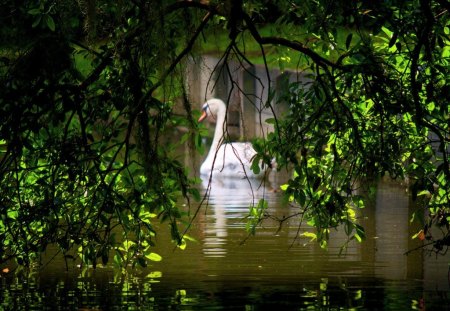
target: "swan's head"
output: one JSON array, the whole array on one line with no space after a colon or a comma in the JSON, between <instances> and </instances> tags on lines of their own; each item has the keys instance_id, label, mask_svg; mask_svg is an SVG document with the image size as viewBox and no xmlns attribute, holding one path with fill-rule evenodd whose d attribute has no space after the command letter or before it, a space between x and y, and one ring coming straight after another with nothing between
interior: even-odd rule
<instances>
[{"instance_id":1,"label":"swan's head","mask_svg":"<svg viewBox=\"0 0 450 311\"><path fill-rule=\"evenodd\" d=\"M198 118L198 122L201 122L206 118L211 116L212 118L217 119L218 114L219 115L224 115L226 111L226 106L224 102L222 100L218 99L211 99L207 101L206 101L202 107L202 113L199 119Z\"/></svg>"}]
</instances>

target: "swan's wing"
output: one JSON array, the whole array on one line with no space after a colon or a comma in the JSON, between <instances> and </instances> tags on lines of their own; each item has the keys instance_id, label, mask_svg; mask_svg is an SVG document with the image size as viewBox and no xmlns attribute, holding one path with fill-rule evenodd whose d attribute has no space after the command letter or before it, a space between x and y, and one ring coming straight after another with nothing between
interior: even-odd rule
<instances>
[{"instance_id":1,"label":"swan's wing","mask_svg":"<svg viewBox=\"0 0 450 311\"><path fill-rule=\"evenodd\" d=\"M214 170L227 171L231 174L240 172L242 173L244 168L247 172L250 169L251 161L256 153L251 144L249 143L238 143L234 142L221 145L216 155L214 167Z\"/></svg>"},{"instance_id":2,"label":"swan's wing","mask_svg":"<svg viewBox=\"0 0 450 311\"><path fill-rule=\"evenodd\" d=\"M253 159L256 154L256 152L253 147L251 143L245 143L244 150L244 155L246 159L249 163L251 163Z\"/></svg>"},{"instance_id":3,"label":"swan's wing","mask_svg":"<svg viewBox=\"0 0 450 311\"><path fill-rule=\"evenodd\" d=\"M242 143L235 142L221 145L215 154L215 158L204 162L201 167L201 174L205 175L210 173L212 169L219 174L216 176L227 177L255 177L251 169L251 163L256 153L251 144L246 142Z\"/></svg>"},{"instance_id":4,"label":"swan's wing","mask_svg":"<svg viewBox=\"0 0 450 311\"><path fill-rule=\"evenodd\" d=\"M237 143L237 148L235 149L239 150L239 157L242 161L242 162L247 164L245 165L251 165L253 159L256 154L256 152L251 143Z\"/></svg>"},{"instance_id":5,"label":"swan's wing","mask_svg":"<svg viewBox=\"0 0 450 311\"><path fill-rule=\"evenodd\" d=\"M251 165L251 162L256 154L256 152L253 148L251 143L247 142L242 142L244 143L234 143L228 144L230 149L232 152L234 157L237 161L239 164L247 166Z\"/></svg>"}]
</instances>

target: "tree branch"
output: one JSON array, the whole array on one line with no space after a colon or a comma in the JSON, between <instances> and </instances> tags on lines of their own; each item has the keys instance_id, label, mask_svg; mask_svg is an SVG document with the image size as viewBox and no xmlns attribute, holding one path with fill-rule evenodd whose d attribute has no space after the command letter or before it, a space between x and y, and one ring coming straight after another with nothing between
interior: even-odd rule
<instances>
[{"instance_id":1,"label":"tree branch","mask_svg":"<svg viewBox=\"0 0 450 311\"><path fill-rule=\"evenodd\" d=\"M164 14L170 14L175 11L180 9L187 8L197 8L205 10L211 13L212 14L218 14L218 9L216 5L213 5L202 2L189 0L181 0L183 1L178 1L168 6L164 9Z\"/></svg>"},{"instance_id":2,"label":"tree branch","mask_svg":"<svg viewBox=\"0 0 450 311\"><path fill-rule=\"evenodd\" d=\"M346 68L336 64L324 58L310 49L301 44L300 42L286 39L287 38L269 36L267 37L262 37L259 33L250 17L246 14L244 14L244 19L249 30L252 35L257 42L262 45L269 45L267 44L276 45L280 45L291 48L304 54L308 56L318 65L322 67L330 67L343 70Z\"/></svg>"},{"instance_id":3,"label":"tree branch","mask_svg":"<svg viewBox=\"0 0 450 311\"><path fill-rule=\"evenodd\" d=\"M187 45L179 55L175 59L171 64L167 70L162 74L160 79L149 89L140 100L136 107L137 111L142 107L144 102L151 96L153 92L163 84L165 80L172 72L175 68L187 54L191 51L196 40L214 14L215 13L208 12L204 17L201 23L194 34L189 41Z\"/></svg>"}]
</instances>

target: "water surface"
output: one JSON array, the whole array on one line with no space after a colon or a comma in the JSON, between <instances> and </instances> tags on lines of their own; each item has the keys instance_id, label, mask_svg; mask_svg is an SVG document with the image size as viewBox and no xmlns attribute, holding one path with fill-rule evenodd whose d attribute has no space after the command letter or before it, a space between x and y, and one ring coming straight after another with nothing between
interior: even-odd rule
<instances>
[{"instance_id":1,"label":"water surface","mask_svg":"<svg viewBox=\"0 0 450 311\"><path fill-rule=\"evenodd\" d=\"M280 229L278 221L267 219L254 235L250 237L245 229L249 205L263 197L268 201L270 214L279 219L296 212L298 208L285 202L281 193L269 185L264 186L239 180L217 181L211 188L209 199L205 201L189 232L196 242L190 243L186 250L175 249L170 242L170 235L163 224L157 238L156 252L163 256L163 261L154 263L151 267L121 276L108 267L83 272L75 268L65 273L63 262L56 259L40 273L28 278L3 275L0 279L0 310L27 310L31 309L66 310L94 309L107 310L257 310L273 308L280 310L336 309L395 310L450 310L449 283L449 256L432 256L420 251L405 255L408 250L416 247L418 242L410 238L415 229L408 224L413 207L404 186L391 182L380 182L376 195L360 216L367 233L367 240L363 243L352 242L344 253L340 254L342 244L347 240L342 231L332 231L328 250L322 249L314 242L298 237L299 232L311 229L294 218L284 222ZM192 214L198 206L190 206Z\"/></svg>"}]
</instances>

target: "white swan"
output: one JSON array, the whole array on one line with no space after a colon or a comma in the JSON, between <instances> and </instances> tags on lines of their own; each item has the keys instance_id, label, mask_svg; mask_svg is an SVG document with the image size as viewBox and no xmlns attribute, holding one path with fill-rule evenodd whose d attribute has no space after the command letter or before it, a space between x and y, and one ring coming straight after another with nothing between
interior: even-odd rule
<instances>
[{"instance_id":1,"label":"white swan","mask_svg":"<svg viewBox=\"0 0 450 311\"><path fill-rule=\"evenodd\" d=\"M214 176L228 178L260 178L264 176L264 170L261 170L259 174L254 174L250 167L253 157L257 154L250 142L243 142L223 143L224 139L224 129L226 129L226 115L227 109L225 103L219 99L210 99L203 104L202 113L198 121L199 123L209 116L215 119L216 123L214 137L207 156L200 168L200 174L204 176Z\"/></svg>"}]
</instances>

